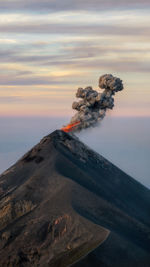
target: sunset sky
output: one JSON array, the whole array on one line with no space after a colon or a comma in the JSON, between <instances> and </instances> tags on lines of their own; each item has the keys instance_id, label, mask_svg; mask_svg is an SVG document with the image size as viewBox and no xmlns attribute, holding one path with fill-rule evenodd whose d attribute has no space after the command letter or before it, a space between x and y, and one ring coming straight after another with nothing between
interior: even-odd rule
<instances>
[{"instance_id":1,"label":"sunset sky","mask_svg":"<svg viewBox=\"0 0 150 267\"><path fill-rule=\"evenodd\" d=\"M150 1L133 1L135 0L119 1L104 0L83 1L65 0L61 2L57 0L53 1L30 0L22 1L5 0L7 1L0 1L0 110L0 116L60 116L72 114L71 105L74 98L75 92L78 87L92 85L95 89L98 88L98 80L99 76L105 73L111 73L121 78L124 82L125 90L116 96L116 107L113 112L113 116L150 116L150 92L149 88L150 54Z\"/></svg>"},{"instance_id":2,"label":"sunset sky","mask_svg":"<svg viewBox=\"0 0 150 267\"><path fill-rule=\"evenodd\" d=\"M72 102L75 98L75 94L78 87L92 86L94 89L98 89L98 78L105 73L110 73L122 79L124 84L124 90L116 94L114 110L108 112L106 117L99 127L81 132L79 137L92 148L104 156L123 170L150 188L150 99L150 0L144 0L62 0L0 0L0 173L12 164L43 137L68 122L73 114L72 107Z\"/></svg>"}]
</instances>

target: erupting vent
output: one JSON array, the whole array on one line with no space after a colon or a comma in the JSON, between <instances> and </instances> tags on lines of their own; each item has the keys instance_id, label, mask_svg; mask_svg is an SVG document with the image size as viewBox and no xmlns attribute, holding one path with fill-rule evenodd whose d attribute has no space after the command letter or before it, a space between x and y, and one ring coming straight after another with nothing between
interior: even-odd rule
<instances>
[{"instance_id":1,"label":"erupting vent","mask_svg":"<svg viewBox=\"0 0 150 267\"><path fill-rule=\"evenodd\" d=\"M79 120L78 122L70 124L68 124L68 125L63 127L63 128L60 129L65 132L70 132L75 130L76 126L77 126L81 123L80 122Z\"/></svg>"}]
</instances>

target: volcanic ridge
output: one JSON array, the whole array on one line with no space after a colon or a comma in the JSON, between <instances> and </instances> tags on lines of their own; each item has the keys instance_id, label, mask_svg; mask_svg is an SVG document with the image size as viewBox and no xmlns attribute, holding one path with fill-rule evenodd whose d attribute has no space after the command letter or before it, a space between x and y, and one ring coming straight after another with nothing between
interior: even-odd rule
<instances>
[{"instance_id":1,"label":"volcanic ridge","mask_svg":"<svg viewBox=\"0 0 150 267\"><path fill-rule=\"evenodd\" d=\"M60 130L57 130L44 138L15 164L0 176L0 266L5 267L24 266L57 267L71 266L78 267L82 266L91 267L95 266L110 267L135 267L150 267L150 191L148 189L85 145L75 136L64 132Z\"/></svg>"}]
</instances>

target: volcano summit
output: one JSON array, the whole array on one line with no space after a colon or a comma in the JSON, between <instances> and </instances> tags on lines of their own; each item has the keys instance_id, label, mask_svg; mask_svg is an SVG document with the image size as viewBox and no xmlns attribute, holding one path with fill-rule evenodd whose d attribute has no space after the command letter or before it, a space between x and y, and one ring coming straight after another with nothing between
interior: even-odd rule
<instances>
[{"instance_id":1,"label":"volcano summit","mask_svg":"<svg viewBox=\"0 0 150 267\"><path fill-rule=\"evenodd\" d=\"M0 177L0 266L27 266L53 267L72 266L76 267L81 266L124 267L129 266L150 267L150 191L118 168L83 144L79 139L62 131L58 130L45 137L13 166L3 173Z\"/></svg>"}]
</instances>

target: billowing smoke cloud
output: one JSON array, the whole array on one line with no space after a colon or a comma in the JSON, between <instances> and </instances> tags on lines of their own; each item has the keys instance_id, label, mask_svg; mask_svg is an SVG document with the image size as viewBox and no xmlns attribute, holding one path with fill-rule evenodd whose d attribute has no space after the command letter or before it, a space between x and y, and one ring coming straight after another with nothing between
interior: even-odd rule
<instances>
[{"instance_id":1,"label":"billowing smoke cloud","mask_svg":"<svg viewBox=\"0 0 150 267\"><path fill-rule=\"evenodd\" d=\"M86 87L85 89L81 88L78 88L76 95L77 98L83 99L77 102L73 102L72 107L73 109L77 110L77 112L72 118L69 125L71 125L75 124L75 126L71 127L71 131L75 132L89 127L94 126L105 117L107 109L113 109L114 105L114 100L113 96L114 96L116 92L123 90L123 85L122 80L110 74L106 74L102 76L101 76L99 80L99 87L104 90L102 93L98 92L91 87Z\"/></svg>"}]
</instances>

